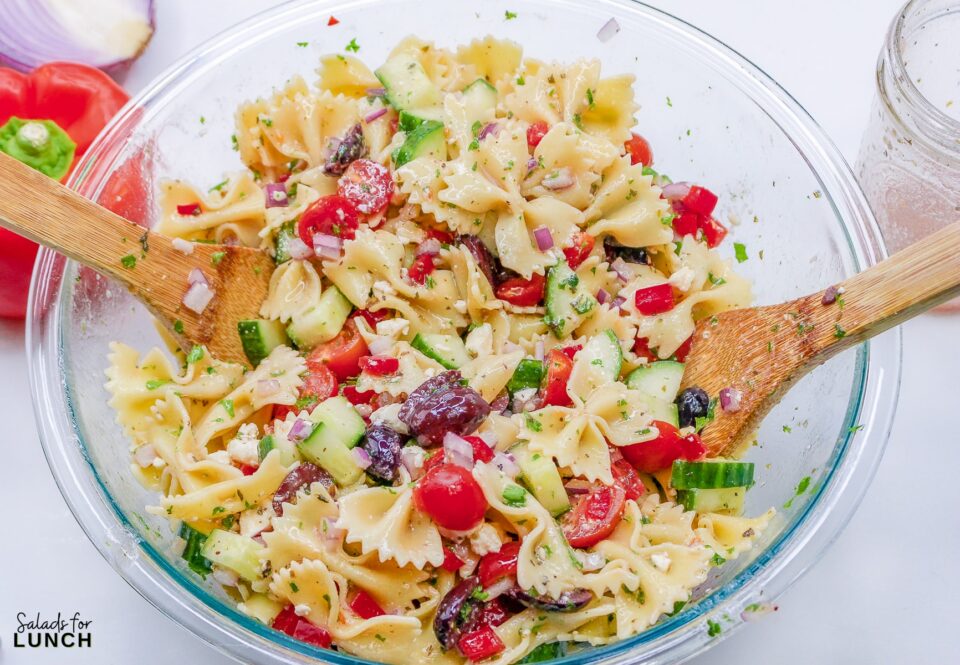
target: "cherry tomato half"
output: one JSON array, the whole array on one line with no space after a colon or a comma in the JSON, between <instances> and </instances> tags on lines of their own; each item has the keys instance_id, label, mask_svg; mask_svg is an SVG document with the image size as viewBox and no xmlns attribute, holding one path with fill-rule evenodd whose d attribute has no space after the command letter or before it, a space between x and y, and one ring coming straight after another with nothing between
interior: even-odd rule
<instances>
[{"instance_id":1,"label":"cherry tomato half","mask_svg":"<svg viewBox=\"0 0 960 665\"><path fill-rule=\"evenodd\" d=\"M521 541L512 541L503 544L498 552L492 552L485 555L480 560L477 571L481 583L486 589L502 578L517 576L518 558L521 545Z\"/></svg>"},{"instance_id":2,"label":"cherry tomato half","mask_svg":"<svg viewBox=\"0 0 960 665\"><path fill-rule=\"evenodd\" d=\"M323 648L330 648L332 639L328 631L321 627L314 625L306 619L296 614L293 605L289 605L282 610L273 620L271 625L274 629L287 634L301 641Z\"/></svg>"},{"instance_id":3,"label":"cherry tomato half","mask_svg":"<svg viewBox=\"0 0 960 665\"><path fill-rule=\"evenodd\" d=\"M383 376L396 373L399 369L399 359L387 356L364 356L359 359L359 364L361 371L373 376Z\"/></svg>"},{"instance_id":4,"label":"cherry tomato half","mask_svg":"<svg viewBox=\"0 0 960 665\"><path fill-rule=\"evenodd\" d=\"M626 500L635 500L641 497L647 491L636 470L619 452L612 448L611 451L611 468L614 484L624 490Z\"/></svg>"},{"instance_id":5,"label":"cherry tomato half","mask_svg":"<svg viewBox=\"0 0 960 665\"><path fill-rule=\"evenodd\" d=\"M386 613L372 596L362 589L357 589L351 598L348 599L348 604L351 610L358 616L363 619L369 619L385 615Z\"/></svg>"},{"instance_id":6,"label":"cherry tomato half","mask_svg":"<svg viewBox=\"0 0 960 665\"><path fill-rule=\"evenodd\" d=\"M570 268L574 270L582 264L590 254L594 248L595 244L595 239L592 235L582 232L578 232L573 235L570 247L565 247L562 251Z\"/></svg>"},{"instance_id":7,"label":"cherry tomato half","mask_svg":"<svg viewBox=\"0 0 960 665\"><path fill-rule=\"evenodd\" d=\"M459 558L452 550L447 547L443 547L444 556L444 560L440 567L449 572L456 572L464 565L464 561Z\"/></svg>"},{"instance_id":8,"label":"cherry tomato half","mask_svg":"<svg viewBox=\"0 0 960 665\"><path fill-rule=\"evenodd\" d=\"M631 157L631 161L632 165L641 164L644 166L650 166L653 162L653 157L652 150L646 139L636 133L632 133L631 138L625 142L625 146Z\"/></svg>"},{"instance_id":9,"label":"cherry tomato half","mask_svg":"<svg viewBox=\"0 0 960 665\"><path fill-rule=\"evenodd\" d=\"M455 531L464 531L473 528L482 521L487 505L482 489L469 471L461 466L444 463L430 469L418 482L413 491L415 505L420 510L432 518L437 525L443 528Z\"/></svg>"},{"instance_id":10,"label":"cherry tomato half","mask_svg":"<svg viewBox=\"0 0 960 665\"><path fill-rule=\"evenodd\" d=\"M707 243L708 247L714 248L720 244L728 233L728 229L721 223L711 216L705 216L700 218L700 228L703 234L704 239Z\"/></svg>"},{"instance_id":11,"label":"cherry tomato half","mask_svg":"<svg viewBox=\"0 0 960 665\"><path fill-rule=\"evenodd\" d=\"M366 215L370 215L378 213L385 209L394 193L395 185L389 170L379 163L366 159L359 159L352 162L338 181L338 194L349 202L360 212Z\"/></svg>"},{"instance_id":12,"label":"cherry tomato half","mask_svg":"<svg viewBox=\"0 0 960 665\"><path fill-rule=\"evenodd\" d=\"M427 276L431 274L435 268L435 264L432 255L426 254L421 254L415 258L408 270L408 275L413 282L419 285L423 285L426 281Z\"/></svg>"},{"instance_id":13,"label":"cherry tomato half","mask_svg":"<svg viewBox=\"0 0 960 665\"><path fill-rule=\"evenodd\" d=\"M505 645L493 629L489 626L485 626L474 631L461 635L457 645L462 655L471 661L479 661L494 656L505 649Z\"/></svg>"},{"instance_id":14,"label":"cherry tomato half","mask_svg":"<svg viewBox=\"0 0 960 665\"><path fill-rule=\"evenodd\" d=\"M527 142L530 149L536 148L549 130L549 125L544 121L536 121L529 126L527 130Z\"/></svg>"},{"instance_id":15,"label":"cherry tomato half","mask_svg":"<svg viewBox=\"0 0 960 665\"><path fill-rule=\"evenodd\" d=\"M562 527L568 543L575 548L586 548L594 545L609 536L620 522L623 513L626 495L622 487L601 485L581 499L563 519Z\"/></svg>"},{"instance_id":16,"label":"cherry tomato half","mask_svg":"<svg viewBox=\"0 0 960 665\"><path fill-rule=\"evenodd\" d=\"M477 436L470 435L462 437L472 445L474 460L482 462L490 462L494 456L494 451L483 439Z\"/></svg>"},{"instance_id":17,"label":"cherry tomato half","mask_svg":"<svg viewBox=\"0 0 960 665\"><path fill-rule=\"evenodd\" d=\"M657 438L645 442L619 447L620 452L634 467L643 472L652 473L668 468L678 459L694 460L702 458L706 454L706 449L698 435L692 434L682 437L676 427L669 423L661 421L652 421L659 433Z\"/></svg>"},{"instance_id":18,"label":"cherry tomato half","mask_svg":"<svg viewBox=\"0 0 960 665\"><path fill-rule=\"evenodd\" d=\"M299 398L295 406L279 405L273 405L272 419L285 419L287 414L291 412L298 413L303 410L309 410L321 402L336 394L338 389L338 381L336 376L327 366L315 364L311 365L308 362L308 371L304 378L304 382L299 391Z\"/></svg>"},{"instance_id":19,"label":"cherry tomato half","mask_svg":"<svg viewBox=\"0 0 960 665\"><path fill-rule=\"evenodd\" d=\"M547 371L543 392L543 406L572 406L572 401L567 392L567 385L574 363L572 359L560 349L552 349L546 357Z\"/></svg>"},{"instance_id":20,"label":"cherry tomato half","mask_svg":"<svg viewBox=\"0 0 960 665\"><path fill-rule=\"evenodd\" d=\"M353 320L348 320L341 332L333 339L314 348L306 357L307 367L312 370L315 366L327 366L341 382L349 378L355 376L360 372L359 361L362 356L369 355L369 351Z\"/></svg>"},{"instance_id":21,"label":"cherry tomato half","mask_svg":"<svg viewBox=\"0 0 960 665\"><path fill-rule=\"evenodd\" d=\"M331 194L318 199L308 206L302 214L298 223L298 233L302 241L310 247L314 247L314 235L319 234L333 235L345 239L355 239L355 232L359 225L357 210L351 202L342 196Z\"/></svg>"},{"instance_id":22,"label":"cherry tomato half","mask_svg":"<svg viewBox=\"0 0 960 665\"><path fill-rule=\"evenodd\" d=\"M533 274L530 280L519 277L508 279L496 287L496 297L517 306L536 306L544 297L546 281L544 275Z\"/></svg>"}]
</instances>

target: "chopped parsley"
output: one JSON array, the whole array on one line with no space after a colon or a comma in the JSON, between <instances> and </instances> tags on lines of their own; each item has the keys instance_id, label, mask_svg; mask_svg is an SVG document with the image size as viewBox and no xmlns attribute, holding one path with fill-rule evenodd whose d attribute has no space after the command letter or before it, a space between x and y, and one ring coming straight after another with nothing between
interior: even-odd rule
<instances>
[{"instance_id":1,"label":"chopped parsley","mask_svg":"<svg viewBox=\"0 0 960 665\"><path fill-rule=\"evenodd\" d=\"M203 358L204 352L203 347L194 344L187 356L186 360L188 364L192 364L197 362Z\"/></svg>"},{"instance_id":2,"label":"chopped parsley","mask_svg":"<svg viewBox=\"0 0 960 665\"><path fill-rule=\"evenodd\" d=\"M725 278L715 276L712 272L708 273L708 278L711 284L715 286L719 286L725 284L726 282Z\"/></svg>"},{"instance_id":3,"label":"chopped parsley","mask_svg":"<svg viewBox=\"0 0 960 665\"><path fill-rule=\"evenodd\" d=\"M212 509L212 515L215 515L220 514L226 512L226 509L222 506L217 506Z\"/></svg>"},{"instance_id":4,"label":"chopped parsley","mask_svg":"<svg viewBox=\"0 0 960 665\"><path fill-rule=\"evenodd\" d=\"M847 333L843 327L842 328L838 322L835 326L834 337L838 339L841 339L845 337Z\"/></svg>"},{"instance_id":5,"label":"chopped parsley","mask_svg":"<svg viewBox=\"0 0 960 665\"><path fill-rule=\"evenodd\" d=\"M516 19L518 15L516 12L513 12L509 10L505 10L505 20L509 20Z\"/></svg>"},{"instance_id":6,"label":"chopped parsley","mask_svg":"<svg viewBox=\"0 0 960 665\"><path fill-rule=\"evenodd\" d=\"M120 258L120 263L126 268L131 269L135 268L136 263L137 259L133 254L129 254Z\"/></svg>"},{"instance_id":7,"label":"chopped parsley","mask_svg":"<svg viewBox=\"0 0 960 665\"><path fill-rule=\"evenodd\" d=\"M149 390L154 390L170 382L167 380L153 379L146 382L146 388Z\"/></svg>"},{"instance_id":8,"label":"chopped parsley","mask_svg":"<svg viewBox=\"0 0 960 665\"><path fill-rule=\"evenodd\" d=\"M226 253L225 251L221 251L211 254L211 263L214 265L219 265L225 257Z\"/></svg>"},{"instance_id":9,"label":"chopped parsley","mask_svg":"<svg viewBox=\"0 0 960 665\"><path fill-rule=\"evenodd\" d=\"M708 629L707 634L711 637L716 637L722 632L722 628L718 622L712 620L708 620L707 623Z\"/></svg>"},{"instance_id":10,"label":"chopped parsley","mask_svg":"<svg viewBox=\"0 0 960 665\"><path fill-rule=\"evenodd\" d=\"M174 322L173 327L174 331L179 334L184 334L184 325L182 321L178 319Z\"/></svg>"},{"instance_id":11,"label":"chopped parsley","mask_svg":"<svg viewBox=\"0 0 960 665\"><path fill-rule=\"evenodd\" d=\"M308 41L302 41L296 43L297 46L303 48L303 47L307 47L309 43Z\"/></svg>"},{"instance_id":12,"label":"chopped parsley","mask_svg":"<svg viewBox=\"0 0 960 665\"><path fill-rule=\"evenodd\" d=\"M594 91L589 88L586 91L586 96L589 108L591 109L595 108L596 103L595 105Z\"/></svg>"},{"instance_id":13,"label":"chopped parsley","mask_svg":"<svg viewBox=\"0 0 960 665\"><path fill-rule=\"evenodd\" d=\"M219 401L230 418L235 417L235 413L234 404L233 400L227 399L223 399Z\"/></svg>"},{"instance_id":14,"label":"chopped parsley","mask_svg":"<svg viewBox=\"0 0 960 665\"><path fill-rule=\"evenodd\" d=\"M299 588L297 584L296 583L291 581L289 584L291 590L295 593L299 592Z\"/></svg>"},{"instance_id":15,"label":"chopped parsley","mask_svg":"<svg viewBox=\"0 0 960 665\"><path fill-rule=\"evenodd\" d=\"M502 495L503 500L508 506L515 507L522 507L526 505L526 490L518 485L512 484L504 488Z\"/></svg>"},{"instance_id":16,"label":"chopped parsley","mask_svg":"<svg viewBox=\"0 0 960 665\"><path fill-rule=\"evenodd\" d=\"M743 243L735 242L733 245L736 259L738 263L742 263L748 260L748 257L745 245Z\"/></svg>"},{"instance_id":17,"label":"chopped parsley","mask_svg":"<svg viewBox=\"0 0 960 665\"><path fill-rule=\"evenodd\" d=\"M360 47L357 43L356 38L352 38L345 48L346 51L357 53L360 49Z\"/></svg>"},{"instance_id":18,"label":"chopped parsley","mask_svg":"<svg viewBox=\"0 0 960 665\"><path fill-rule=\"evenodd\" d=\"M711 563L715 566L719 566L723 565L727 560L718 553L714 553L713 558L712 556Z\"/></svg>"},{"instance_id":19,"label":"chopped parsley","mask_svg":"<svg viewBox=\"0 0 960 665\"><path fill-rule=\"evenodd\" d=\"M525 414L525 423L526 427L532 431L537 432L542 432L542 423L535 418L529 414Z\"/></svg>"},{"instance_id":20,"label":"chopped parsley","mask_svg":"<svg viewBox=\"0 0 960 665\"><path fill-rule=\"evenodd\" d=\"M710 400L706 416L699 416L695 418L695 427L696 431L700 431L708 424L714 420L715 416L715 408L718 400L715 398Z\"/></svg>"}]
</instances>

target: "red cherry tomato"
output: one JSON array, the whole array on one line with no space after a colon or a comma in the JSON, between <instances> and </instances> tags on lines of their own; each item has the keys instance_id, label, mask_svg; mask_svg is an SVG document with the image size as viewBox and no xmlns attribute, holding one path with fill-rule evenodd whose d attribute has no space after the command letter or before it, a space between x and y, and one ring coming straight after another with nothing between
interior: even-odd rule
<instances>
[{"instance_id":1,"label":"red cherry tomato","mask_svg":"<svg viewBox=\"0 0 960 665\"><path fill-rule=\"evenodd\" d=\"M239 467L244 476L248 476L253 475L257 471L258 467L244 464Z\"/></svg>"},{"instance_id":2,"label":"red cherry tomato","mask_svg":"<svg viewBox=\"0 0 960 665\"><path fill-rule=\"evenodd\" d=\"M576 270L590 254L594 248L595 244L595 239L592 235L582 232L576 232L572 239L571 246L563 248L563 253L571 270Z\"/></svg>"},{"instance_id":3,"label":"red cherry tomato","mask_svg":"<svg viewBox=\"0 0 960 665\"><path fill-rule=\"evenodd\" d=\"M415 258L408 270L409 277L415 283L422 286L426 281L427 276L433 272L435 268L435 264L432 255L426 254L421 254Z\"/></svg>"},{"instance_id":4,"label":"red cherry tomato","mask_svg":"<svg viewBox=\"0 0 960 665\"><path fill-rule=\"evenodd\" d=\"M614 530L622 518L626 496L625 492L621 487L601 485L579 500L572 510L567 513L563 520L562 527L568 542L573 548L586 548L594 545L609 536Z\"/></svg>"},{"instance_id":5,"label":"red cherry tomato","mask_svg":"<svg viewBox=\"0 0 960 665\"><path fill-rule=\"evenodd\" d=\"M720 244L726 236L728 232L727 228L717 220L711 216L705 216L700 218L700 227L704 238L710 248L714 248Z\"/></svg>"},{"instance_id":6,"label":"red cherry tomato","mask_svg":"<svg viewBox=\"0 0 960 665\"><path fill-rule=\"evenodd\" d=\"M299 640L323 648L329 648L332 641L330 634L323 628L313 624L306 619L295 614L293 605L288 605L276 616L271 624L273 628Z\"/></svg>"},{"instance_id":7,"label":"red cherry tomato","mask_svg":"<svg viewBox=\"0 0 960 665\"><path fill-rule=\"evenodd\" d=\"M611 468L614 484L620 487L624 491L626 500L635 500L641 497L645 493L646 489L635 468L614 449L611 449Z\"/></svg>"},{"instance_id":8,"label":"red cherry tomato","mask_svg":"<svg viewBox=\"0 0 960 665\"><path fill-rule=\"evenodd\" d=\"M635 292L635 304L639 313L643 315L654 315L664 313L671 310L675 305L675 299L672 286L668 283L657 285L639 289Z\"/></svg>"},{"instance_id":9,"label":"red cherry tomato","mask_svg":"<svg viewBox=\"0 0 960 665\"><path fill-rule=\"evenodd\" d=\"M308 369L318 366L327 366L341 382L360 373L359 361L362 356L369 355L369 351L353 320L349 320L341 331L334 339L319 345L309 352L306 359Z\"/></svg>"},{"instance_id":10,"label":"red cherry tomato","mask_svg":"<svg viewBox=\"0 0 960 665\"><path fill-rule=\"evenodd\" d=\"M659 433L656 439L648 441L620 447L620 452L634 467L643 472L652 473L668 468L678 459L695 460L705 456L706 450L699 436L695 434L681 437L678 430L672 424L661 421L652 421Z\"/></svg>"},{"instance_id":11,"label":"red cherry tomato","mask_svg":"<svg viewBox=\"0 0 960 665\"><path fill-rule=\"evenodd\" d=\"M467 469L453 464L440 464L427 472L418 482L413 491L415 503L418 509L430 516L437 525L443 528L455 531L464 531L473 528L482 521L487 505L482 489Z\"/></svg>"},{"instance_id":12,"label":"red cherry tomato","mask_svg":"<svg viewBox=\"0 0 960 665\"><path fill-rule=\"evenodd\" d=\"M499 596L485 603L473 613L468 623L465 627L465 632L471 632L476 626L487 626L494 627L502 625L511 616L511 612L507 609Z\"/></svg>"},{"instance_id":13,"label":"red cherry tomato","mask_svg":"<svg viewBox=\"0 0 960 665\"><path fill-rule=\"evenodd\" d=\"M385 308L376 311L372 311L363 309L358 309L351 314L351 317L362 317L374 331L378 322L386 319L389 315L389 310Z\"/></svg>"},{"instance_id":14,"label":"red cherry tomato","mask_svg":"<svg viewBox=\"0 0 960 665\"><path fill-rule=\"evenodd\" d=\"M489 462L494 458L494 451L483 439L477 436L470 435L462 437L472 445L474 461Z\"/></svg>"},{"instance_id":15,"label":"red cherry tomato","mask_svg":"<svg viewBox=\"0 0 960 665\"><path fill-rule=\"evenodd\" d=\"M625 142L625 146L631 157L631 161L632 165L641 164L644 166L650 166L653 162L653 157L652 150L648 142L643 137L636 133L632 133L631 138Z\"/></svg>"},{"instance_id":16,"label":"red cherry tomato","mask_svg":"<svg viewBox=\"0 0 960 665\"><path fill-rule=\"evenodd\" d=\"M699 215L708 216L712 214L718 202L718 198L714 193L707 189L697 185L693 185L687 194L682 200L683 207L687 210L691 211Z\"/></svg>"},{"instance_id":17,"label":"red cherry tomato","mask_svg":"<svg viewBox=\"0 0 960 665\"><path fill-rule=\"evenodd\" d=\"M536 306L544 297L546 281L544 275L533 274L530 280L519 277L508 279L496 287L496 297L518 306Z\"/></svg>"},{"instance_id":18,"label":"red cherry tomato","mask_svg":"<svg viewBox=\"0 0 960 665\"><path fill-rule=\"evenodd\" d=\"M479 661L493 656L504 650L505 646L494 630L489 626L485 626L474 631L462 635L459 640L458 647L463 656L472 661Z\"/></svg>"},{"instance_id":19,"label":"red cherry tomato","mask_svg":"<svg viewBox=\"0 0 960 665\"><path fill-rule=\"evenodd\" d=\"M447 547L443 547L444 556L444 560L440 567L449 572L457 572L465 563L451 550Z\"/></svg>"},{"instance_id":20,"label":"red cherry tomato","mask_svg":"<svg viewBox=\"0 0 960 665\"><path fill-rule=\"evenodd\" d=\"M530 149L536 148L549 130L549 125L544 121L536 121L529 126L527 130L527 142Z\"/></svg>"},{"instance_id":21,"label":"red cherry tomato","mask_svg":"<svg viewBox=\"0 0 960 665\"><path fill-rule=\"evenodd\" d=\"M337 378L329 368L321 364L312 364L308 363L308 372L304 378L304 382L299 391L299 398L295 406L279 405L274 405L272 419L285 419L287 414L291 412L298 413L303 410L308 410L337 393L338 385Z\"/></svg>"},{"instance_id":22,"label":"red cherry tomato","mask_svg":"<svg viewBox=\"0 0 960 665\"><path fill-rule=\"evenodd\" d=\"M638 356L638 358L643 358L650 362L655 361L659 359L656 353L653 352L649 347L649 341L647 338L639 337L635 340L633 350L634 354Z\"/></svg>"},{"instance_id":23,"label":"red cherry tomato","mask_svg":"<svg viewBox=\"0 0 960 665\"><path fill-rule=\"evenodd\" d=\"M576 354L582 349L582 345L571 345L560 348L559 350L567 356L571 360L575 360Z\"/></svg>"},{"instance_id":24,"label":"red cherry tomato","mask_svg":"<svg viewBox=\"0 0 960 665\"><path fill-rule=\"evenodd\" d=\"M567 384L574 365L573 360L561 350L553 349L548 353L546 360L547 366L546 378L543 390L543 406L572 406L572 401L567 392Z\"/></svg>"},{"instance_id":25,"label":"red cherry tomato","mask_svg":"<svg viewBox=\"0 0 960 665\"><path fill-rule=\"evenodd\" d=\"M423 471L425 475L434 468L445 463L446 462L444 449L440 448L424 460Z\"/></svg>"},{"instance_id":26,"label":"red cherry tomato","mask_svg":"<svg viewBox=\"0 0 960 665\"><path fill-rule=\"evenodd\" d=\"M693 335L690 335L674 353L674 358L679 362L684 363L691 349L693 342Z\"/></svg>"},{"instance_id":27,"label":"red cherry tomato","mask_svg":"<svg viewBox=\"0 0 960 665\"><path fill-rule=\"evenodd\" d=\"M358 616L363 619L370 619L387 614L380 606L375 599L362 589L357 589L351 598L348 599L348 604L351 610Z\"/></svg>"},{"instance_id":28,"label":"red cherry tomato","mask_svg":"<svg viewBox=\"0 0 960 665\"><path fill-rule=\"evenodd\" d=\"M521 541L512 541L503 544L498 552L492 552L485 555L480 560L477 571L480 582L484 588L488 588L503 578L516 576L518 567L518 558L521 545Z\"/></svg>"},{"instance_id":29,"label":"red cherry tomato","mask_svg":"<svg viewBox=\"0 0 960 665\"><path fill-rule=\"evenodd\" d=\"M359 391L355 386L349 385L345 385L342 390L342 394L352 405L369 404L377 395L376 391Z\"/></svg>"},{"instance_id":30,"label":"red cherry tomato","mask_svg":"<svg viewBox=\"0 0 960 665\"><path fill-rule=\"evenodd\" d=\"M338 194L351 203L355 209L366 215L370 215L378 213L385 209L394 193L395 186L390 171L379 163L366 159L359 159L352 162L338 181Z\"/></svg>"},{"instance_id":31,"label":"red cherry tomato","mask_svg":"<svg viewBox=\"0 0 960 665\"><path fill-rule=\"evenodd\" d=\"M428 238L437 240L444 245L450 245L454 243L455 237L451 232L438 229L427 229L426 234Z\"/></svg>"},{"instance_id":32,"label":"red cherry tomato","mask_svg":"<svg viewBox=\"0 0 960 665\"><path fill-rule=\"evenodd\" d=\"M298 223L298 233L302 241L310 247L314 247L314 235L319 234L333 235L345 239L355 239L355 232L359 225L357 210L350 201L339 195L331 194L318 199L308 206L302 214Z\"/></svg>"},{"instance_id":33,"label":"red cherry tomato","mask_svg":"<svg viewBox=\"0 0 960 665\"><path fill-rule=\"evenodd\" d=\"M695 237L700 225L699 215L689 211L682 211L673 219L673 229L677 236L682 237L690 235Z\"/></svg>"},{"instance_id":34,"label":"red cherry tomato","mask_svg":"<svg viewBox=\"0 0 960 665\"><path fill-rule=\"evenodd\" d=\"M364 356L359 359L359 366L362 371L373 376L383 376L395 373L399 370L399 361L397 358L384 356Z\"/></svg>"}]
</instances>

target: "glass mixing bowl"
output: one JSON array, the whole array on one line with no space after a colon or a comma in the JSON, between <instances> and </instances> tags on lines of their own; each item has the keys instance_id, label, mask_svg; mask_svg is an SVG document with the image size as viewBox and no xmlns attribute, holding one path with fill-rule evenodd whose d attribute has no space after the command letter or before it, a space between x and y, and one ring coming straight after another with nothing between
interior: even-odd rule
<instances>
[{"instance_id":1,"label":"glass mixing bowl","mask_svg":"<svg viewBox=\"0 0 960 665\"><path fill-rule=\"evenodd\" d=\"M750 258L737 268L754 281L758 303L783 301L835 282L881 260L884 251L877 228L855 180L835 148L800 106L764 73L716 40L657 10L625 0L487 0L481 4L443 0L319 0L284 5L225 33L181 60L129 105L104 133L73 176L72 185L88 197L110 203L132 173L142 173L151 185L162 176L212 185L241 164L231 146L234 108L243 101L264 95L296 73L311 79L320 53L340 51L354 37L366 62L381 63L394 43L409 33L450 46L490 33L522 43L528 55L542 60L600 57L605 73L635 73L639 128L655 148L657 168L675 178L705 183L720 194L724 216L733 221L731 239L745 244ZM319 650L274 631L239 613L219 589L191 574L171 549L173 535L164 520L142 513L143 506L156 500L129 473L129 451L103 389L108 342L118 339L142 350L160 342L147 313L130 295L50 251L41 251L33 278L28 346L34 402L45 453L63 495L92 542L124 578L161 611L215 647L246 663L363 662L344 654ZM802 380L764 421L746 457L757 463L759 481L747 498L749 515L774 505L780 514L752 554L720 569L696 592L696 601L641 635L604 648L582 649L562 660L571 663L678 662L736 631L752 614L744 607L771 601L815 561L849 519L867 487L885 446L894 412L900 372L900 336L890 334L830 361ZM156 204L147 196L123 213L148 225L156 221ZM615 16L621 31L607 42L596 37L601 27ZM708 636L707 620L722 626L719 636ZM331 13L340 25L327 27Z\"/></svg>"}]
</instances>

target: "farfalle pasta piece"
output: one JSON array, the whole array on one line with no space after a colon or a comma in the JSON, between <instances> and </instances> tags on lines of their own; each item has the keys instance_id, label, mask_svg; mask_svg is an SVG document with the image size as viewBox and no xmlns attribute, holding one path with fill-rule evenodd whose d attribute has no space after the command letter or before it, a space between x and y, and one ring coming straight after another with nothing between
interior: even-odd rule
<instances>
[{"instance_id":1,"label":"farfalle pasta piece","mask_svg":"<svg viewBox=\"0 0 960 665\"><path fill-rule=\"evenodd\" d=\"M391 355L399 360L399 370L391 374L380 376L362 372L357 379L357 389L361 391L373 391L378 393L386 393L396 397L408 395L429 378L444 371L443 367L434 360L415 350L407 342L398 342L391 351Z\"/></svg>"},{"instance_id":2,"label":"farfalle pasta piece","mask_svg":"<svg viewBox=\"0 0 960 665\"><path fill-rule=\"evenodd\" d=\"M471 67L477 76L495 84L502 80L514 76L520 66L522 58L522 47L513 41L497 39L491 36L487 36L482 39L475 39L468 44L458 48L456 52L456 60L465 65Z\"/></svg>"},{"instance_id":3,"label":"farfalle pasta piece","mask_svg":"<svg viewBox=\"0 0 960 665\"><path fill-rule=\"evenodd\" d=\"M277 267L270 279L267 296L261 306L260 316L267 319L278 319L285 323L316 305L322 292L321 278L312 264L304 260L291 260Z\"/></svg>"},{"instance_id":4,"label":"farfalle pasta piece","mask_svg":"<svg viewBox=\"0 0 960 665\"><path fill-rule=\"evenodd\" d=\"M371 70L361 60L353 55L324 55L320 61L320 66L317 71L319 79L316 86L321 90L337 95L359 99L367 97L370 90L380 88L382 85Z\"/></svg>"},{"instance_id":5,"label":"farfalle pasta piece","mask_svg":"<svg viewBox=\"0 0 960 665\"><path fill-rule=\"evenodd\" d=\"M503 391L525 354L522 350L516 350L511 352L499 353L488 356L479 356L468 363L461 368L462 375L468 380L470 387L477 391L486 401L491 402Z\"/></svg>"},{"instance_id":6,"label":"farfalle pasta piece","mask_svg":"<svg viewBox=\"0 0 960 665\"><path fill-rule=\"evenodd\" d=\"M572 612L541 612L529 608L513 616L494 630L505 646L505 650L486 662L490 665L506 665L517 662L540 645L556 641L580 640L579 630L597 620L604 620L615 612L615 607L612 600L604 598L593 602L582 609Z\"/></svg>"},{"instance_id":7,"label":"farfalle pasta piece","mask_svg":"<svg viewBox=\"0 0 960 665\"><path fill-rule=\"evenodd\" d=\"M454 274L460 295L460 299L464 301L467 315L472 323L482 323L489 312L501 310L504 302L496 298L490 281L479 267L472 254L463 246L452 246L446 250L445 258Z\"/></svg>"},{"instance_id":8,"label":"farfalle pasta piece","mask_svg":"<svg viewBox=\"0 0 960 665\"><path fill-rule=\"evenodd\" d=\"M328 261L323 264L325 276L358 308L365 308L374 300L375 284L381 293L397 294L405 298L413 298L416 294L416 288L401 277L400 269L404 256L403 243L394 235L385 231L362 228L356 232L356 239L344 241L344 251L342 257L336 261Z\"/></svg>"},{"instance_id":9,"label":"farfalle pasta piece","mask_svg":"<svg viewBox=\"0 0 960 665\"><path fill-rule=\"evenodd\" d=\"M759 517L751 518L713 513L700 514L696 516L696 533L703 542L726 559L733 559L751 548L753 543L768 527L775 514L775 510L771 508Z\"/></svg>"},{"instance_id":10,"label":"farfalle pasta piece","mask_svg":"<svg viewBox=\"0 0 960 665\"><path fill-rule=\"evenodd\" d=\"M629 157L621 157L604 174L604 178L591 204L584 212L589 232L596 236L609 235L622 245L633 247L644 247L669 243L673 238L673 228L662 221L669 210L669 203L661 197L661 191L652 181L652 175L643 175L643 165L631 165Z\"/></svg>"},{"instance_id":11,"label":"farfalle pasta piece","mask_svg":"<svg viewBox=\"0 0 960 665\"><path fill-rule=\"evenodd\" d=\"M265 197L263 191L249 173L242 172L230 176L210 193L205 193L179 180L161 182L160 188L160 218L153 230L169 237L178 237L190 240L213 240L221 244L229 239L238 240L243 246L255 247L260 244L259 232L265 227L266 213ZM180 214L178 206L191 207L199 204L199 213Z\"/></svg>"},{"instance_id":12,"label":"farfalle pasta piece","mask_svg":"<svg viewBox=\"0 0 960 665\"><path fill-rule=\"evenodd\" d=\"M622 75L599 80L588 97L586 107L580 110L581 126L587 134L605 137L610 143L619 146L630 138L632 128L635 124L635 115L639 107L634 100L633 87L636 78L632 75Z\"/></svg>"}]
</instances>

